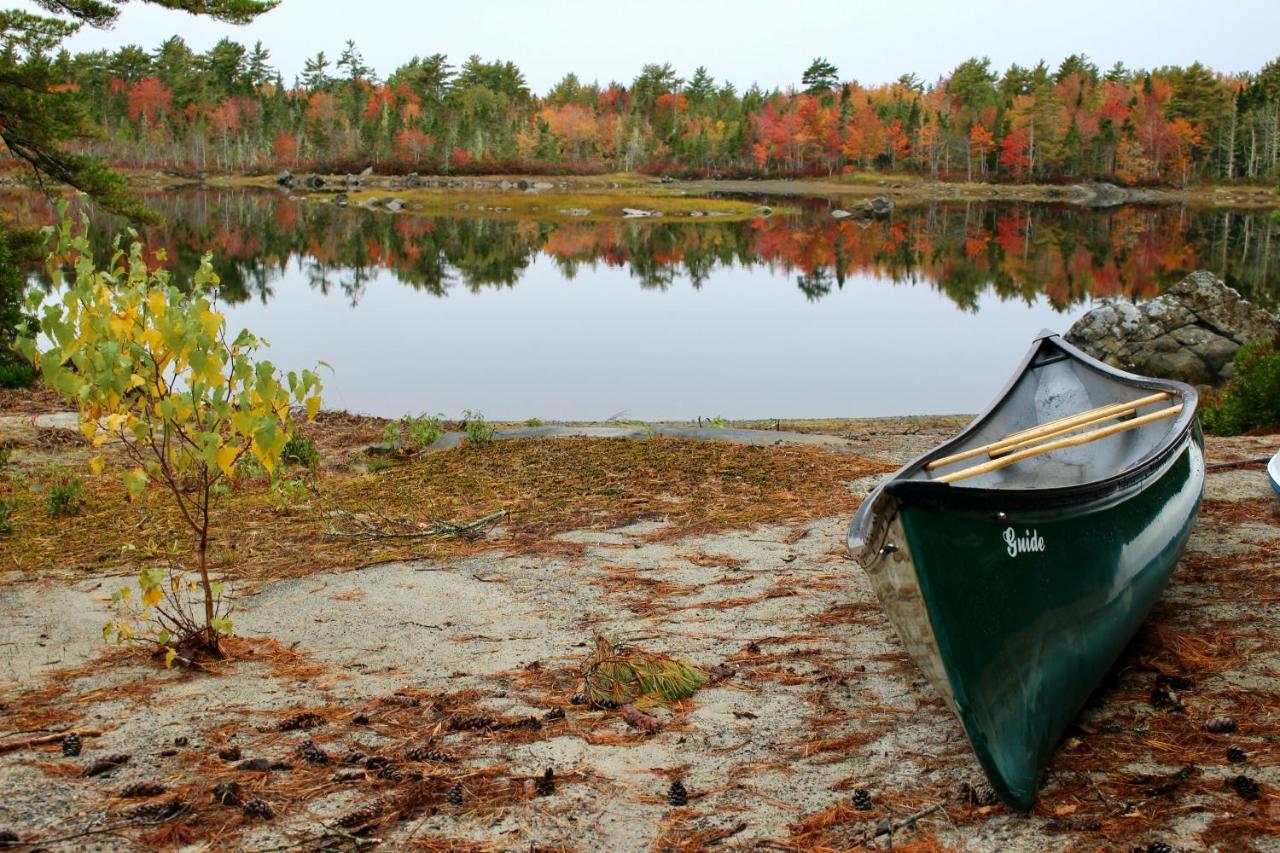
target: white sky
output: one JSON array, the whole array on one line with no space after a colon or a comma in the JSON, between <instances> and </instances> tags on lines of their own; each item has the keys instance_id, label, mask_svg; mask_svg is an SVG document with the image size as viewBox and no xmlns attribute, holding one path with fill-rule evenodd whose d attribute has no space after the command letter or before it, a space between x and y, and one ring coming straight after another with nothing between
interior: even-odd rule
<instances>
[{"instance_id":1,"label":"white sky","mask_svg":"<svg viewBox=\"0 0 1280 853\"><path fill-rule=\"evenodd\" d=\"M127 4L114 31L85 29L68 43L71 50L113 49L131 42L150 49L175 32L202 51L225 35L248 45L261 39L288 83L300 72L304 58L321 50L335 59L347 38L353 39L381 78L416 54L446 53L456 66L470 54L516 62L536 93L544 93L568 70L585 80L629 82L645 62L671 62L686 79L699 64L742 89L757 81L764 88L795 86L812 57L825 56L839 66L841 78L875 85L911 71L930 82L972 55L988 55L998 71L1015 62L1030 66L1042 58L1053 66L1072 52L1085 52L1103 69L1120 59L1131 68L1202 62L1219 71L1253 71L1280 54L1280 3L1275 0L1079 0L1075 2L926 0L562 0L478 0L441 2L378 0L283 0L281 6L245 27L223 25L138 2ZM34 8L25 0L10 0L2 5Z\"/></svg>"}]
</instances>

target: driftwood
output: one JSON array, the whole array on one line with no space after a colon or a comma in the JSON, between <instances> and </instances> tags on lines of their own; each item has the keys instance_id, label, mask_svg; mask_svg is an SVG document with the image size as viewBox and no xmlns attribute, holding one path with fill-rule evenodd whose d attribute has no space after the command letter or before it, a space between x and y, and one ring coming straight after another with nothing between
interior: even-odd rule
<instances>
[{"instance_id":1,"label":"driftwood","mask_svg":"<svg viewBox=\"0 0 1280 853\"><path fill-rule=\"evenodd\" d=\"M6 754L27 749L34 747L58 743L67 735L73 733L82 738L89 737L97 737L104 733L100 730L77 730L69 729L53 733L0 744L0 755Z\"/></svg>"},{"instance_id":2,"label":"driftwood","mask_svg":"<svg viewBox=\"0 0 1280 853\"><path fill-rule=\"evenodd\" d=\"M506 516L509 512L501 510L471 522L463 524L448 522L437 522L431 527L424 529L415 529L408 523L378 515L384 520L381 524L362 518L347 510L337 509L334 514L346 519L358 529L345 531L332 528L327 532L329 536L348 538L393 539L413 539L462 534L472 532Z\"/></svg>"},{"instance_id":3,"label":"driftwood","mask_svg":"<svg viewBox=\"0 0 1280 853\"><path fill-rule=\"evenodd\" d=\"M998 470L1016 462L1061 449L1083 445L1111 435L1141 427L1158 420L1174 416L1181 412L1183 408L1182 403L1150 414L1067 438L1052 441L1010 454L997 459L936 478L936 481L949 483Z\"/></svg>"}]
</instances>

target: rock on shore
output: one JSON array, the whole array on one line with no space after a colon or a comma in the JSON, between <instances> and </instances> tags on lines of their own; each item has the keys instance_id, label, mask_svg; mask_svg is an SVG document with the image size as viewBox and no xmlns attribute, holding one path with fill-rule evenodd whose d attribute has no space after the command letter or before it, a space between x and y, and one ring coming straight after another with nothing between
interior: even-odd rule
<instances>
[{"instance_id":1,"label":"rock on shore","mask_svg":"<svg viewBox=\"0 0 1280 853\"><path fill-rule=\"evenodd\" d=\"M1194 272L1170 290L1140 305L1124 300L1107 300L1076 322L1065 335L1066 340L1099 359L1120 368L1142 374L1176 379L1199 385L1221 385L1232 377L1232 359L1240 345L1252 340L1280 336L1280 321L1244 298L1209 271Z\"/></svg>"}]
</instances>

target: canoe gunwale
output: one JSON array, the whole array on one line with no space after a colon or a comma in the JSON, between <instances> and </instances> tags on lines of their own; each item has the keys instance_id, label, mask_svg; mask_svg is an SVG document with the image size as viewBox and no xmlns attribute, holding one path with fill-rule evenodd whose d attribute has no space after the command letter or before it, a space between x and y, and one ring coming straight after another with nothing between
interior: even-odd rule
<instances>
[{"instance_id":1,"label":"canoe gunwale","mask_svg":"<svg viewBox=\"0 0 1280 853\"><path fill-rule=\"evenodd\" d=\"M1026 356L991 404L957 435L906 464L867 496L851 523L847 545L852 556L864 567L878 556L890 521L904 505L973 511L1004 511L1060 507L1093 502L1153 477L1182 446L1196 422L1198 394L1195 388L1182 382L1144 377L1122 371L1090 356L1062 340L1056 333L1046 331L1036 338ZM1132 464L1104 478L1066 486L1032 489L1004 489L979 487L908 478L922 470L932 460L954 453L1001 409L1023 375L1042 364L1069 358L1076 360L1133 388L1151 391L1167 391L1180 397L1183 407L1163 441ZM1037 361L1046 345L1056 347L1060 352Z\"/></svg>"}]
</instances>

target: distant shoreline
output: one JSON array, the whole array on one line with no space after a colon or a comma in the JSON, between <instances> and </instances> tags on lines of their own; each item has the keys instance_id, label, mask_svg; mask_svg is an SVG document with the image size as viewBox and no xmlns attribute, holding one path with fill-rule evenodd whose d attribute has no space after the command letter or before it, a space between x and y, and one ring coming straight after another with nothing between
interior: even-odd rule
<instances>
[{"instance_id":1,"label":"distant shoreline","mask_svg":"<svg viewBox=\"0 0 1280 853\"><path fill-rule=\"evenodd\" d=\"M1015 202L1061 204L1100 208L1134 204L1170 204L1230 208L1280 208L1280 189L1256 185L1212 185L1187 187L1120 187L1110 184L1084 182L1068 185L933 181L912 175L857 173L823 179L772 179L678 180L635 173L608 173L596 175L420 175L420 186L406 187L406 176L374 174L362 178L362 184L349 186L344 175L319 173L325 185L309 189L301 180L315 173L299 170L293 192L324 197L345 191L354 203L370 195L416 201L431 212L446 206L467 213L465 196L500 197L517 213L530 205L519 200L543 198L549 203L570 204L574 199L598 201L599 215L622 215L621 206L630 205L678 215L699 209L695 201L703 198L717 203L700 213L741 216L756 212L753 206L727 196L845 199L885 196L899 203L958 202ZM137 191L190 187L276 187L277 173L259 175L196 173L156 169L121 170ZM0 171L0 186L25 186L25 175L17 170ZM475 213L512 212L480 210Z\"/></svg>"}]
</instances>

